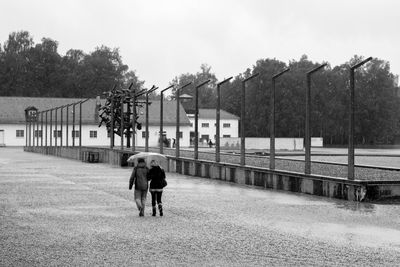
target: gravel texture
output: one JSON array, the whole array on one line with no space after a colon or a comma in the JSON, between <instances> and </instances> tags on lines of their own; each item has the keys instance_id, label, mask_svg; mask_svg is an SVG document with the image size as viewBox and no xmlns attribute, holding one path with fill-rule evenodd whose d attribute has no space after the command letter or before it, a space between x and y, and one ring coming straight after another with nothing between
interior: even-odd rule
<instances>
[{"instance_id":1,"label":"gravel texture","mask_svg":"<svg viewBox=\"0 0 400 267\"><path fill-rule=\"evenodd\" d=\"M355 166L355 179L370 181L400 181L400 156L394 155L383 151L379 151L380 155L370 153L370 155L356 156L355 161L357 165L372 165L377 167L375 168ZM311 174L335 177L347 178L347 156L326 154L328 155L324 155L312 156ZM275 169L280 170L289 171L293 172L304 173L305 164L304 163L304 155L298 156L295 155L277 156L275 162ZM269 167L269 156L246 155L246 165L267 168ZM221 162L240 164L240 154L222 153L220 155ZM215 156L214 151L204 152L199 152L199 159L215 161ZM180 150L181 157L193 158L193 151L189 150ZM175 155L175 149L164 149L164 154ZM385 167L394 169L383 169ZM156 148L154 151L158 151Z\"/></svg>"},{"instance_id":2,"label":"gravel texture","mask_svg":"<svg viewBox=\"0 0 400 267\"><path fill-rule=\"evenodd\" d=\"M128 190L128 181L131 169L113 167L103 164L93 164L24 152L19 149L2 149L0 151L0 266L232 266L396 266L400 260L400 206L350 202L297 194L255 189L219 181L185 176L173 173L167 173L168 184L163 197L165 217L152 217L148 208L144 217L139 217L133 201L133 192Z\"/></svg>"}]
</instances>

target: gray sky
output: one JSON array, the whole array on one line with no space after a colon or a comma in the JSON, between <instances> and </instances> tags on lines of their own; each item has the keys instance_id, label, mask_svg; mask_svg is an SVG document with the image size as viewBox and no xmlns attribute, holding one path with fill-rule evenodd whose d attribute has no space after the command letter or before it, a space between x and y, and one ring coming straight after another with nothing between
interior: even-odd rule
<instances>
[{"instance_id":1,"label":"gray sky","mask_svg":"<svg viewBox=\"0 0 400 267\"><path fill-rule=\"evenodd\" d=\"M253 66L258 59L267 58L275 58L287 63L292 59L298 60L303 54L308 55L309 59L316 62L328 61L334 66L344 63L356 54L366 57L371 56L390 61L393 74L400 74L400 1L395 0L227 0L61 0L0 0L0 41L2 45L12 31L28 30L37 44L44 36L59 41L59 53L64 55L68 49L80 49L87 53L93 51L96 46L105 45L112 48L118 47L124 63L129 65L131 70L135 70L140 79L146 81L145 85L149 87L154 84L164 89L174 77L183 73L197 73L202 63L208 63L219 80L236 75Z\"/></svg>"}]
</instances>

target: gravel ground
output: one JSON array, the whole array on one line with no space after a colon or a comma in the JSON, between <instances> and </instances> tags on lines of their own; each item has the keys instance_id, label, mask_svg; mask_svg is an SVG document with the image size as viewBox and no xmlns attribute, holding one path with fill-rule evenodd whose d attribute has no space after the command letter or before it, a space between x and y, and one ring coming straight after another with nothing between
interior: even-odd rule
<instances>
[{"instance_id":1,"label":"gravel ground","mask_svg":"<svg viewBox=\"0 0 400 267\"><path fill-rule=\"evenodd\" d=\"M185 176L168 172L168 184L163 199L165 210L165 217L152 217L148 208L145 217L139 217L133 201L133 192L128 190L128 178L132 169L112 167L104 164L93 164L24 152L16 149L0 149L0 266L196 266L396 266L400 260L400 206L350 202L305 195L250 188L213 180Z\"/></svg>"},{"instance_id":2,"label":"gravel ground","mask_svg":"<svg viewBox=\"0 0 400 267\"><path fill-rule=\"evenodd\" d=\"M390 154L390 152L379 150L380 155L374 155L371 151L367 151L364 156L356 156L355 159L356 165L371 165L379 167L388 167L397 168L397 170L388 170L376 168L355 167L355 178L360 180L375 181L383 180L400 181L400 156ZM311 174L347 178L347 165L343 166L335 163L343 163L347 164L347 156L333 155L329 154L325 155L312 156ZM304 155L298 156L294 155L290 155L284 157L280 156L275 159L275 168L278 170L291 171L293 172L304 173ZM267 168L269 167L269 158L266 156L260 156L246 155L246 165ZM240 154L228 154L222 153L220 156L222 162L240 164ZM215 161L215 156L214 152L199 152L199 158L201 159ZM180 150L181 157L193 158L193 151L187 150ZM164 154L175 155L175 149L164 149ZM158 149L154 149L154 151L158 151ZM316 161L321 161L321 163Z\"/></svg>"}]
</instances>

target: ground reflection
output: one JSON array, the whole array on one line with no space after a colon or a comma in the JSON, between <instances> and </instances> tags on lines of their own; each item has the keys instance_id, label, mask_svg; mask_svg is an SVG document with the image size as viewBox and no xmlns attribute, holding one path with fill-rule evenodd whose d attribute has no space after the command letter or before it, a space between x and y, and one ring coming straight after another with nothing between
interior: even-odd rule
<instances>
[{"instance_id":1,"label":"ground reflection","mask_svg":"<svg viewBox=\"0 0 400 267\"><path fill-rule=\"evenodd\" d=\"M344 209L359 212L370 213L374 213L376 210L375 205L370 203L357 202L353 202L347 201L345 202L335 203L336 207L340 209Z\"/></svg>"}]
</instances>

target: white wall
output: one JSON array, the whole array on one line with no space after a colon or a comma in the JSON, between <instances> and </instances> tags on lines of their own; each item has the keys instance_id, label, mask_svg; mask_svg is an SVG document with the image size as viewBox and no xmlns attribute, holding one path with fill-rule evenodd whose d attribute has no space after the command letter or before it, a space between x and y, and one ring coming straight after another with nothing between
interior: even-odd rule
<instances>
[{"instance_id":1,"label":"white wall","mask_svg":"<svg viewBox=\"0 0 400 267\"><path fill-rule=\"evenodd\" d=\"M25 124L17 125L19 124L1 124L0 126L0 130L4 130L4 144L7 146L24 146L25 144ZM16 130L23 130L24 132L24 137L16 137Z\"/></svg>"},{"instance_id":2,"label":"white wall","mask_svg":"<svg viewBox=\"0 0 400 267\"><path fill-rule=\"evenodd\" d=\"M275 149L280 150L303 150L304 148L303 142L303 138L275 138ZM246 137L245 142L246 149L270 149L270 138L256 138ZM240 145L241 141L240 138L221 138L221 147L227 147L235 149L240 149Z\"/></svg>"},{"instance_id":3,"label":"white wall","mask_svg":"<svg viewBox=\"0 0 400 267\"><path fill-rule=\"evenodd\" d=\"M82 125L82 146L110 146L110 138L107 137L107 131L105 126L99 127L96 125ZM26 142L26 136L29 135L29 126L26 133L25 131L25 124L0 124L0 130L4 130L4 144L7 146L24 146ZM159 126L149 126L149 146L158 146L159 130ZM180 147L189 147L190 143L190 126L181 126L179 131L182 131L183 136L180 140ZM136 146L145 146L145 138L142 137L142 132L145 131L144 125L141 131L137 130L135 141L136 141ZM168 138L175 138L176 132L175 126L164 126L164 132L165 130ZM52 145L54 146L56 140L50 132L50 125L47 126L47 145L50 145L50 138L52 138ZM68 125L68 143L71 147L73 142L72 137L72 125ZM63 125L62 134L63 135L62 142L65 147L67 143L66 136L66 125ZM115 139L114 146L120 146L121 142L121 138L117 135L115 135ZM16 130L24 130L24 137L16 137ZM97 131L97 138L90 138L90 131ZM43 124L43 143L45 146L45 136L46 128ZM33 144L33 138L34 130L32 125L31 132L31 144ZM57 137L57 146L61 145L61 138ZM75 146L79 146L79 138L75 138ZM74 130L79 131L79 125L76 125ZM55 132L55 125L52 125L52 131ZM57 125L57 130L61 130L60 125ZM124 138L124 146L126 146L126 138ZM37 143L37 138L35 138L35 146ZM41 143L41 138L39 138L39 146ZM39 124L39 130L42 128Z\"/></svg>"}]
</instances>

